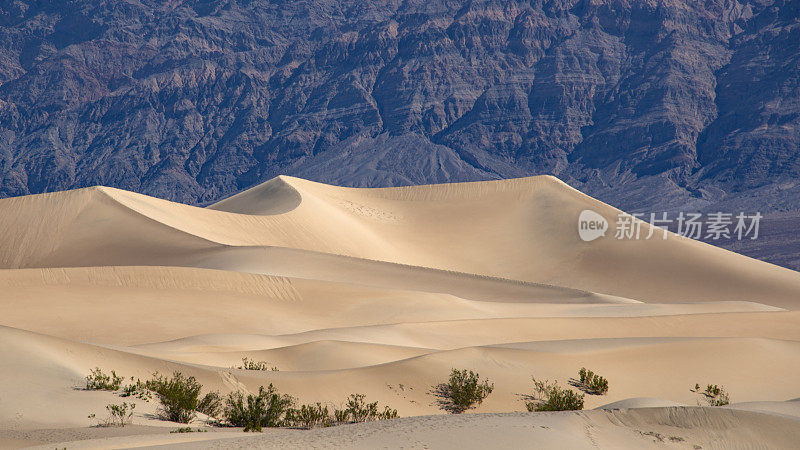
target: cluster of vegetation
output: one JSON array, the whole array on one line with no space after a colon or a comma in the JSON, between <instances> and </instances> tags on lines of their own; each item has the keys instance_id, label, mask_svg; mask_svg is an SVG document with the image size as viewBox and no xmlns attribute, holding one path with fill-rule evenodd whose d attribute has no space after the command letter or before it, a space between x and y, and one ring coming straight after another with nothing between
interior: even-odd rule
<instances>
[{"instance_id":1,"label":"cluster of vegetation","mask_svg":"<svg viewBox=\"0 0 800 450\"><path fill-rule=\"evenodd\" d=\"M143 401L148 402L152 399L152 391L147 387L147 383L143 382L139 379L133 382L134 378L131 376L131 384L124 386L120 395L122 397L133 397Z\"/></svg>"},{"instance_id":2,"label":"cluster of vegetation","mask_svg":"<svg viewBox=\"0 0 800 450\"><path fill-rule=\"evenodd\" d=\"M494 386L488 379L481 380L479 374L472 371L452 369L448 382L439 385L434 393L444 400L439 402L443 409L456 413L461 413L480 404L493 390ZM560 387L557 382L542 381L534 379L534 395L527 396L526 407L527 411L551 411L582 410L584 405L584 394L580 394L570 389ZM608 389L608 382L604 378L582 368L579 374L581 378L581 385L595 393L606 393Z\"/></svg>"},{"instance_id":3,"label":"cluster of vegetation","mask_svg":"<svg viewBox=\"0 0 800 450\"><path fill-rule=\"evenodd\" d=\"M151 380L143 381L130 377L131 383L122 388L119 394L122 397L131 397L150 402L154 394L160 402L159 413L163 419L181 423L189 423L196 415L198 411L211 417L217 418L222 409L222 400L218 392L210 392L201 398L200 391L202 387L194 377L186 377L179 372L175 372L171 378L163 376L156 372ZM111 371L110 375L103 373L101 369L95 367L87 378L87 389L98 390L119 391L124 378ZM123 426L125 421L119 418L125 415L132 416L135 403L124 403L120 405L109 405L110 418L107 422ZM94 419L94 414L88 417Z\"/></svg>"},{"instance_id":4,"label":"cluster of vegetation","mask_svg":"<svg viewBox=\"0 0 800 450\"><path fill-rule=\"evenodd\" d=\"M189 423L196 415L200 391L202 387L193 376L186 377L180 372L175 372L172 378L168 378L161 375L156 372L153 379L146 382L147 388L154 392L161 403L159 410L161 417L167 420L180 423Z\"/></svg>"},{"instance_id":5,"label":"cluster of vegetation","mask_svg":"<svg viewBox=\"0 0 800 450\"><path fill-rule=\"evenodd\" d=\"M135 408L135 404L124 402L118 405L112 404L107 405L106 408L109 414L105 420L99 422L98 425L106 427L113 426L123 427L131 422L133 411ZM87 417L91 420L97 419L95 414L92 414Z\"/></svg>"},{"instance_id":6,"label":"cluster of vegetation","mask_svg":"<svg viewBox=\"0 0 800 450\"><path fill-rule=\"evenodd\" d=\"M90 375L86 376L86 390L100 390L115 391L119 389L124 377L122 377L117 375L115 371L111 370L111 375L104 374L100 368L98 367L90 371Z\"/></svg>"},{"instance_id":7,"label":"cluster of vegetation","mask_svg":"<svg viewBox=\"0 0 800 450\"><path fill-rule=\"evenodd\" d=\"M533 378L534 388L534 395L529 397L533 400L526 402L526 408L529 412L538 411L555 411L578 410L583 409L584 403L584 394L578 394L570 389L560 387L557 382L550 383L547 379L543 381Z\"/></svg>"},{"instance_id":8,"label":"cluster of vegetation","mask_svg":"<svg viewBox=\"0 0 800 450\"><path fill-rule=\"evenodd\" d=\"M243 365L236 367L238 369L248 370L269 371L278 371L277 366L272 366L269 362L265 361L257 361L244 357L242 359Z\"/></svg>"},{"instance_id":9,"label":"cluster of vegetation","mask_svg":"<svg viewBox=\"0 0 800 450\"><path fill-rule=\"evenodd\" d=\"M592 371L582 367L579 371L579 384L585 391L589 393L602 395L608 393L608 381L603 377L596 374Z\"/></svg>"},{"instance_id":10,"label":"cluster of vegetation","mask_svg":"<svg viewBox=\"0 0 800 450\"><path fill-rule=\"evenodd\" d=\"M240 392L230 393L227 399L224 414L225 421L232 426L244 427L244 431L261 431L262 428L287 426L288 427L299 427L308 429L320 426L326 427L338 424L392 419L397 417L397 411L386 406L382 412L378 407L378 402L367 403L365 394L350 394L345 407L341 409L335 408L331 411L328 407L319 402L312 404L305 404L295 408L295 400L290 396L278 393L271 383L267 388L260 387L258 395L250 394L246 396Z\"/></svg>"},{"instance_id":11,"label":"cluster of vegetation","mask_svg":"<svg viewBox=\"0 0 800 450\"><path fill-rule=\"evenodd\" d=\"M201 429L201 428L194 429L190 427L182 427L177 429L170 431L170 433L182 433L203 432L207 432L208 430Z\"/></svg>"},{"instance_id":12,"label":"cluster of vegetation","mask_svg":"<svg viewBox=\"0 0 800 450\"><path fill-rule=\"evenodd\" d=\"M494 390L494 384L487 379L481 380L479 374L472 371L464 369L460 371L454 368L451 372L448 382L440 384L436 388L436 393L440 398L440 406L444 409L455 414L459 414L480 404Z\"/></svg>"},{"instance_id":13,"label":"cluster of vegetation","mask_svg":"<svg viewBox=\"0 0 800 450\"><path fill-rule=\"evenodd\" d=\"M328 407L323 405L319 402L312 404L305 404L300 406L300 408L290 408L287 412L286 417L286 421L294 426L309 429L319 426L327 427L334 425L334 420L329 411Z\"/></svg>"},{"instance_id":14,"label":"cluster of vegetation","mask_svg":"<svg viewBox=\"0 0 800 450\"><path fill-rule=\"evenodd\" d=\"M230 393L226 401L224 416L228 423L233 426L244 427L244 431L261 431L262 427L278 427L286 422L286 414L295 401L291 396L279 394L271 383L267 388L260 387L258 395L249 394L245 397L241 392Z\"/></svg>"},{"instance_id":15,"label":"cluster of vegetation","mask_svg":"<svg viewBox=\"0 0 800 450\"><path fill-rule=\"evenodd\" d=\"M155 372L151 380L143 381L138 379L122 389L120 396L149 400L156 396L160 403L159 414L162 419L180 423L190 423L199 412L228 425L242 427L247 431L259 431L265 427L279 427L283 426L309 428L346 423L393 419L397 417L397 411L388 407L380 410L377 402L367 402L365 394L351 394L344 407L331 409L320 403L301 405L296 408L294 397L279 393L271 383L267 388L260 387L257 395L232 392L224 400L218 392L209 392L201 396L202 385L192 376L185 376L180 372L174 372L171 378ZM87 388L118 391L123 379L113 371L111 376L104 374L98 367L87 378ZM104 424L123 426L130 421L136 404L123 403L122 405L108 405L110 416ZM191 432L191 428L179 428L176 432ZM94 413L88 418L96 419Z\"/></svg>"},{"instance_id":16,"label":"cluster of vegetation","mask_svg":"<svg viewBox=\"0 0 800 450\"><path fill-rule=\"evenodd\" d=\"M386 406L381 412L377 402L366 402L366 394L351 394L343 408L334 408L332 412L325 406L318 402L314 404L301 405L300 408L290 408L287 412L286 420L288 426L300 427L308 429L320 426L326 427L346 423L354 423L381 420L390 420L398 417L397 411Z\"/></svg>"},{"instance_id":17,"label":"cluster of vegetation","mask_svg":"<svg viewBox=\"0 0 800 450\"><path fill-rule=\"evenodd\" d=\"M387 420L397 418L397 411L386 406L383 411L379 411L378 402L367 403L365 394L351 394L347 400L346 407L341 410L334 410L334 416L337 422L347 423L354 422L362 422L378 420Z\"/></svg>"},{"instance_id":18,"label":"cluster of vegetation","mask_svg":"<svg viewBox=\"0 0 800 450\"><path fill-rule=\"evenodd\" d=\"M155 394L160 402L159 412L163 419L188 424L200 412L230 426L243 427L245 431L260 431L266 427L299 427L307 429L340 424L392 419L397 417L397 411L386 406L381 410L376 402L367 402L365 394L351 394L343 407L331 409L319 402L296 407L294 398L285 394L280 394L274 386L260 387L257 395L231 392L224 401L218 392L210 392L200 397L202 386L193 376L186 377L180 372L174 372L171 378L163 376L156 372L151 380L133 382L122 389L121 396L138 398L147 401ZM493 392L494 384L473 371L452 369L448 382L438 385L436 392L444 409L454 413L461 413L478 405ZM527 411L559 411L584 409L584 395L559 386L557 382L534 380L534 392L525 403ZM118 391L124 378L112 371L109 376L96 367L86 378L86 389ZM602 394L608 393L608 380L582 367L578 372L579 380L569 382L591 393ZM106 426L124 426L130 422L136 404L124 402L120 405L108 404L109 417L100 424ZM697 383L692 391L704 396L710 406L729 405L729 395L721 386L709 384L703 391ZM267 370L265 361L256 362L243 358L247 370ZM180 433L194 431L187 427L173 431ZM88 418L96 419L94 413Z\"/></svg>"},{"instance_id":19,"label":"cluster of vegetation","mask_svg":"<svg viewBox=\"0 0 800 450\"><path fill-rule=\"evenodd\" d=\"M730 401L729 395L722 386L708 384L704 391L701 391L699 384L696 384L693 391L702 394L709 406L721 406L728 405Z\"/></svg>"},{"instance_id":20,"label":"cluster of vegetation","mask_svg":"<svg viewBox=\"0 0 800 450\"><path fill-rule=\"evenodd\" d=\"M198 401L197 407L197 411L210 417L217 418L223 410L223 404L221 395L216 390L208 393Z\"/></svg>"}]
</instances>

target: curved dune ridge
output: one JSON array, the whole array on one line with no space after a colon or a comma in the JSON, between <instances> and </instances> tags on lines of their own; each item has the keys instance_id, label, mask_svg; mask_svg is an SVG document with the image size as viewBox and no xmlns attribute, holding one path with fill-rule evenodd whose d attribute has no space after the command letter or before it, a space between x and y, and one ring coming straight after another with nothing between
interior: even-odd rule
<instances>
[{"instance_id":1,"label":"curved dune ridge","mask_svg":"<svg viewBox=\"0 0 800 450\"><path fill-rule=\"evenodd\" d=\"M140 378L176 370L196 376L207 389L253 391L270 382L301 401L338 404L355 391L398 409L401 416L443 414L430 390L455 367L473 369L493 380L497 389L475 412L500 413L524 410L523 395L532 391L531 376L567 385L580 367L589 367L610 380L609 394L586 396L586 406L633 412L479 416L487 428L546 420L563 435L586 433L578 423L589 421L606 435L597 442L651 445L657 426L667 426L665 416L694 430L682 440L712 447L719 433L707 424L736 423L748 431L769 422L781 439L792 438L785 424L798 425L795 400L800 394L800 274L675 235L667 239L619 240L610 235L587 244L577 234L577 215L589 208L614 223L619 212L549 176L484 182L374 189L343 188L282 176L203 209L116 189L98 187L0 200L0 448L86 439L84 446L180 443L160 434L175 425L155 419L155 403L138 402L131 436L115 438L110 431L86 431L88 413L105 414L105 404L122 401L113 393L76 390L93 366ZM742 410L731 414L676 406L703 403L703 398L688 389L696 384L723 384ZM428 428L444 433L464 425L419 419L401 422L377 434L387 439ZM323 445L343 439L342 431L311 433L299 438L287 430L282 441L258 441L257 445ZM267 362L281 370L260 372L234 369L244 357ZM233 435L203 437L209 446L237 445ZM387 441L364 440L350 444L371 447ZM541 438L523 434L512 446ZM736 439L763 439L754 431Z\"/></svg>"}]
</instances>

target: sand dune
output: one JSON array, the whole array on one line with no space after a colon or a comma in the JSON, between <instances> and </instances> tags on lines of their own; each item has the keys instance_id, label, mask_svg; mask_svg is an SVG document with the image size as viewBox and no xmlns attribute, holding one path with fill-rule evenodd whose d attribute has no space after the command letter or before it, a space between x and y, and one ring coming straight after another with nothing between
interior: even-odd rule
<instances>
[{"instance_id":1,"label":"sand dune","mask_svg":"<svg viewBox=\"0 0 800 450\"><path fill-rule=\"evenodd\" d=\"M373 422L307 431L291 430L276 430L266 434L197 433L193 436L156 434L65 442L69 449L102 449L165 445L171 448L203 449L250 448L348 448L365 449L394 447L403 442L403 448L485 448L489 447L562 449L631 448L695 448L714 449L749 448L744 443L757 442L765 448L792 448L800 437L797 421L754 412L707 408L668 407L605 411L564 412L558 413L474 414L455 416L429 416L404 418L385 423ZM35 448L46 449L51 447L43 445Z\"/></svg>"},{"instance_id":2,"label":"sand dune","mask_svg":"<svg viewBox=\"0 0 800 450\"><path fill-rule=\"evenodd\" d=\"M115 189L100 187L0 200L0 447L87 439L71 446L201 445L212 447L241 446L339 445L373 447L417 436L417 444L442 445L466 426L470 444L491 438L507 444L634 446L662 445L657 436L682 438L668 445L730 446L737 443L782 446L796 438L797 401L800 391L800 274L684 238L625 241L609 236L586 244L576 232L578 213L589 208L614 222L619 211L580 193L552 177L379 189L340 188L289 177L280 177L203 209ZM178 426L155 418L155 402L137 402L136 427L128 435L86 430L88 413L102 414L106 404L121 401L115 393L82 391L83 377L95 366L137 378L177 370L197 377L207 390L253 392L269 382L303 402L322 401L338 406L350 393L361 392L407 416L443 413L430 391L455 367L474 369L493 380L497 389L475 412L500 413L524 410L523 396L532 390L531 376L567 384L581 366L592 368L611 380L608 395L586 397L586 407L615 409L562 414L472 416L465 418L424 417L395 422L306 432L286 430L242 441L221 432L189 437L164 435L164 427ZM676 407L697 404L703 398L688 389L696 383L724 384L735 402L729 409ZM235 370L244 357L270 362L280 371Z\"/></svg>"},{"instance_id":3,"label":"sand dune","mask_svg":"<svg viewBox=\"0 0 800 450\"><path fill-rule=\"evenodd\" d=\"M584 195L550 176L523 179L381 189L340 188L283 176L205 209L177 204L111 188L96 188L0 200L0 243L5 250L0 265L7 268L121 265L192 265L207 254L234 247L280 247L553 285L641 300L663 302L737 300L752 301L790 308L796 305L800 274L687 239L618 240L605 238L588 244L580 241L575 230L579 212L591 208L614 223L618 211ZM282 211L295 204L294 208L277 214L258 205L269 204L271 194ZM251 255L256 264L268 256Z\"/></svg>"},{"instance_id":4,"label":"sand dune","mask_svg":"<svg viewBox=\"0 0 800 450\"><path fill-rule=\"evenodd\" d=\"M374 423L354 425L347 428L318 429L310 433L267 435L192 443L191 448L238 448L242 446L262 448L301 447L329 447L370 448L393 446L400 441L413 448L482 448L493 447L516 448L530 447L554 449L573 448L577 449L616 448L662 448L666 446L684 448L745 448L744 442L757 442L767 448L792 448L800 438L800 432L796 421L757 413L706 408L647 408L621 411L588 411L576 413L560 413L540 414L533 417L529 414L505 414L422 417L402 419L388 423ZM184 444L175 448L190 448Z\"/></svg>"}]
</instances>

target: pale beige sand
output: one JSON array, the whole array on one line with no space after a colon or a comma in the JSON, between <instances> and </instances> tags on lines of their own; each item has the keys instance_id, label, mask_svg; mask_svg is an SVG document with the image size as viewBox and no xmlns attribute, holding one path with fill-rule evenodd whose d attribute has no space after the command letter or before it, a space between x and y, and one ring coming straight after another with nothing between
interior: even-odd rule
<instances>
[{"instance_id":1,"label":"pale beige sand","mask_svg":"<svg viewBox=\"0 0 800 450\"><path fill-rule=\"evenodd\" d=\"M731 300L753 301L784 307L797 307L797 291L800 287L800 274L688 239L617 240L610 237L585 244L577 236L577 217L582 209L592 208L614 223L618 211L580 193L550 176L511 180L381 189L354 189L329 186L283 176L204 210L110 188L90 188L66 192L0 200L0 246L6 250L0 257L1 268L119 265L194 265L208 253L238 247L282 247L561 286L647 301L673 302ZM283 197L291 190L302 199L295 208L280 214L260 215L261 207L245 208L241 204L287 203ZM231 265L259 265L259 255L250 255L254 261L239 261Z\"/></svg>"},{"instance_id":2,"label":"pale beige sand","mask_svg":"<svg viewBox=\"0 0 800 450\"><path fill-rule=\"evenodd\" d=\"M668 407L621 410L526 414L475 414L455 416L427 416L397 419L389 422L373 422L307 431L293 430L270 430L261 434L202 433L191 435L155 435L75 441L61 444L76 449L103 449L160 446L181 449L307 448L348 448L363 449L386 448L508 448L576 449L619 448L735 449L754 448L753 442L760 448L794 448L800 437L799 421L759 413L711 408ZM35 448L50 449L45 445Z\"/></svg>"},{"instance_id":3,"label":"pale beige sand","mask_svg":"<svg viewBox=\"0 0 800 450\"><path fill-rule=\"evenodd\" d=\"M196 208L105 187L0 200L0 447L84 440L68 447L100 448L171 445L226 447L321 446L376 447L411 443L450 447L456 444L556 447L628 447L701 445L705 448L760 445L780 448L797 438L800 356L800 274L686 239L619 241L610 236L588 244L579 240L576 229L579 211L590 207L614 222L617 211L576 191L552 177L384 189L339 188L287 177L281 177L209 207ZM401 416L443 414L430 390L455 367L474 369L495 382L495 391L474 413L524 411L524 396L532 391L531 376L567 383L585 365L610 379L608 395L586 397L586 409L606 406L616 410L558 414L427 417L317 431L271 430L260 437L221 439L222 434L169 435L165 430L179 426L157 419L155 402L136 401L135 429L108 431L89 429L88 413L103 416L105 405L124 401L114 393L81 391L84 376L95 366L140 378L176 370L196 376L208 391L256 390L269 382L303 402L320 401L339 406L350 393L359 392L397 409ZM725 385L735 403L729 408L673 408L703 401L690 387L696 383ZM233 370L243 357L268 361L280 372ZM685 439L662 444L653 433Z\"/></svg>"}]
</instances>

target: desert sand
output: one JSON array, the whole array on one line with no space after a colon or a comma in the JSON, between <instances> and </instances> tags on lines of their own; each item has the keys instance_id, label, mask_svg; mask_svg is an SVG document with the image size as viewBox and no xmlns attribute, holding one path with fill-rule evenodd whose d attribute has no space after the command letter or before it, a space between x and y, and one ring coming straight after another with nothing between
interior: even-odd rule
<instances>
[{"instance_id":1,"label":"desert sand","mask_svg":"<svg viewBox=\"0 0 800 450\"><path fill-rule=\"evenodd\" d=\"M586 243L576 233L579 212L591 208L613 223L619 211L577 191L551 176L509 180L379 189L343 188L282 176L203 209L111 188L97 187L0 200L0 448L69 443L68 448L116 448L161 445L217 448L303 446L425 446L486 445L566 447L787 447L800 440L800 363L800 274L672 234L666 239L618 240L611 235ZM271 430L255 436L218 428L209 433L168 434L179 425L155 418L156 402L138 402L133 426L117 429L89 428L88 414L104 415L106 404L122 402L115 393L82 390L85 376L96 366L131 378L178 371L197 377L206 390L255 392L268 383L304 402L340 403L355 391L398 410L401 420L313 430ZM584 365L610 379L607 395L586 395L586 412L524 413L523 396L532 391L531 376L567 383ZM477 408L462 416L445 416L430 391L448 377L451 368L473 369L494 382L496 390ZM725 408L701 407L702 397L689 390L695 383L724 385L733 402ZM280 371L251 371L230 368L245 358L268 361Z\"/></svg>"}]
</instances>

